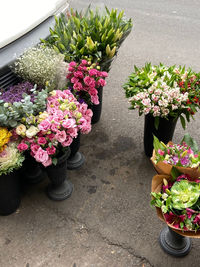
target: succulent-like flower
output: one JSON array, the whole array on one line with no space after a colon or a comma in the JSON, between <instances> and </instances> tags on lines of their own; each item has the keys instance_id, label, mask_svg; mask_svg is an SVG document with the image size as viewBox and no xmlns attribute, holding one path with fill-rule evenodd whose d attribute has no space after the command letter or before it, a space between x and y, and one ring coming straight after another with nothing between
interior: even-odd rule
<instances>
[{"instance_id":1,"label":"succulent-like flower","mask_svg":"<svg viewBox=\"0 0 200 267\"><path fill-rule=\"evenodd\" d=\"M173 208L180 210L191 207L197 202L200 196L200 188L199 184L191 182L190 182L187 180L182 180L178 182L175 182L170 191L171 191L171 195L172 203Z\"/></svg>"},{"instance_id":2,"label":"succulent-like flower","mask_svg":"<svg viewBox=\"0 0 200 267\"><path fill-rule=\"evenodd\" d=\"M13 142L10 142L4 150L4 151L0 153L0 175L9 173L16 169L20 168L22 165L23 160L24 162L24 157L19 151L17 148L17 143Z\"/></svg>"}]
</instances>

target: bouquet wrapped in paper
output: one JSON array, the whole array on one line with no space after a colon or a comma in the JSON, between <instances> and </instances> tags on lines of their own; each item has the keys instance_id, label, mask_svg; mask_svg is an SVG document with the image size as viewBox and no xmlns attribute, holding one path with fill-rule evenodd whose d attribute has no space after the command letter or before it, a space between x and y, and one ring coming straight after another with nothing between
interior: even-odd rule
<instances>
[{"instance_id":1,"label":"bouquet wrapped in paper","mask_svg":"<svg viewBox=\"0 0 200 267\"><path fill-rule=\"evenodd\" d=\"M192 237L200 238L200 177L197 179L193 177L186 174L181 174L174 166L172 169L171 175L155 175L152 180L152 193L151 191L152 198L151 205L156 207L158 217L163 221L177 233L185 236Z\"/></svg>"},{"instance_id":2,"label":"bouquet wrapped in paper","mask_svg":"<svg viewBox=\"0 0 200 267\"><path fill-rule=\"evenodd\" d=\"M174 144L173 142L169 142L166 146L163 142L160 142L154 135L154 150L151 159L155 169L158 174L165 174L170 175L173 166L175 166L181 173L190 175L191 177L196 178L200 177L200 154L197 143L193 140L189 134L186 134L180 144Z\"/></svg>"}]
</instances>

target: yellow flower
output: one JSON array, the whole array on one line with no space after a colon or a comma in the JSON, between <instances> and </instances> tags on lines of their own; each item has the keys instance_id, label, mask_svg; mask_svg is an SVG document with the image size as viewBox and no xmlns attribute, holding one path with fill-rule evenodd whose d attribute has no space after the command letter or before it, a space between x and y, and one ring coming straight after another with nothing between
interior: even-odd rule
<instances>
[{"instance_id":1,"label":"yellow flower","mask_svg":"<svg viewBox=\"0 0 200 267\"><path fill-rule=\"evenodd\" d=\"M10 131L8 131L8 129L4 127L0 127L0 153L6 148L6 144L9 142L10 138L12 135Z\"/></svg>"}]
</instances>

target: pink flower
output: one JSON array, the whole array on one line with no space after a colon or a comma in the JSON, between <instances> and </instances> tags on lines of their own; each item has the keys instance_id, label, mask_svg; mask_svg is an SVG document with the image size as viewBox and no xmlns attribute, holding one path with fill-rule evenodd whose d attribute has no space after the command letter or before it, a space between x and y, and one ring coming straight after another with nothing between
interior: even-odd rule
<instances>
[{"instance_id":1,"label":"pink flower","mask_svg":"<svg viewBox=\"0 0 200 267\"><path fill-rule=\"evenodd\" d=\"M69 67L68 70L68 71L73 72L74 70L74 68L73 67Z\"/></svg>"},{"instance_id":2,"label":"pink flower","mask_svg":"<svg viewBox=\"0 0 200 267\"><path fill-rule=\"evenodd\" d=\"M48 160L42 163L44 167L45 166L46 167L51 165L52 164L52 160L50 156L48 159Z\"/></svg>"},{"instance_id":3,"label":"pink flower","mask_svg":"<svg viewBox=\"0 0 200 267\"><path fill-rule=\"evenodd\" d=\"M71 67L75 67L77 64L77 63L73 61L69 63L70 68Z\"/></svg>"},{"instance_id":4,"label":"pink flower","mask_svg":"<svg viewBox=\"0 0 200 267\"><path fill-rule=\"evenodd\" d=\"M34 157L36 160L37 161L43 163L47 161L48 161L49 157L47 151L44 150L40 147L35 154Z\"/></svg>"},{"instance_id":5,"label":"pink flower","mask_svg":"<svg viewBox=\"0 0 200 267\"><path fill-rule=\"evenodd\" d=\"M37 141L39 143L37 144L43 145L41 144L46 144L47 142L45 138L43 137L39 137Z\"/></svg>"},{"instance_id":6,"label":"pink flower","mask_svg":"<svg viewBox=\"0 0 200 267\"><path fill-rule=\"evenodd\" d=\"M108 73L104 71L100 72L99 71L99 76L102 77L108 77Z\"/></svg>"},{"instance_id":7,"label":"pink flower","mask_svg":"<svg viewBox=\"0 0 200 267\"><path fill-rule=\"evenodd\" d=\"M98 90L94 89L96 88L92 88L89 90L89 94L92 96L97 96L98 94Z\"/></svg>"},{"instance_id":8,"label":"pink flower","mask_svg":"<svg viewBox=\"0 0 200 267\"><path fill-rule=\"evenodd\" d=\"M98 73L99 72L95 69L90 69L89 71L89 75L92 76L96 76Z\"/></svg>"},{"instance_id":9,"label":"pink flower","mask_svg":"<svg viewBox=\"0 0 200 267\"><path fill-rule=\"evenodd\" d=\"M76 138L78 134L78 132L77 128L71 128L67 130L67 132L72 138ZM63 140L63 142L64 142L64 141Z\"/></svg>"},{"instance_id":10,"label":"pink flower","mask_svg":"<svg viewBox=\"0 0 200 267\"><path fill-rule=\"evenodd\" d=\"M76 82L75 84L74 82L73 89L76 90L81 90L82 88L82 84L80 82Z\"/></svg>"},{"instance_id":11,"label":"pink flower","mask_svg":"<svg viewBox=\"0 0 200 267\"><path fill-rule=\"evenodd\" d=\"M72 79L71 77L71 82L74 83L78 83L79 81L79 79L75 77L73 77Z\"/></svg>"},{"instance_id":12,"label":"pink flower","mask_svg":"<svg viewBox=\"0 0 200 267\"><path fill-rule=\"evenodd\" d=\"M52 134L48 134L47 137L47 139L48 137L51 142L54 138L56 136L54 135L56 134L50 133Z\"/></svg>"},{"instance_id":13,"label":"pink flower","mask_svg":"<svg viewBox=\"0 0 200 267\"><path fill-rule=\"evenodd\" d=\"M55 136L56 140L61 143L63 143L66 139L66 133L63 129L63 131L57 131L56 135Z\"/></svg>"},{"instance_id":14,"label":"pink flower","mask_svg":"<svg viewBox=\"0 0 200 267\"><path fill-rule=\"evenodd\" d=\"M54 123L51 125L51 129L53 132L57 132L58 130L58 125Z\"/></svg>"},{"instance_id":15,"label":"pink flower","mask_svg":"<svg viewBox=\"0 0 200 267\"><path fill-rule=\"evenodd\" d=\"M70 128L74 127L76 123L75 119L66 119L68 120L64 120L62 124L63 127L66 128Z\"/></svg>"},{"instance_id":16,"label":"pink flower","mask_svg":"<svg viewBox=\"0 0 200 267\"><path fill-rule=\"evenodd\" d=\"M84 114L90 117L94 116L93 115L93 113L91 109L87 109L86 113Z\"/></svg>"},{"instance_id":17,"label":"pink flower","mask_svg":"<svg viewBox=\"0 0 200 267\"><path fill-rule=\"evenodd\" d=\"M43 132L50 130L51 124L48 120L45 120L41 122L38 126L38 127L41 131L45 131Z\"/></svg>"},{"instance_id":18,"label":"pink flower","mask_svg":"<svg viewBox=\"0 0 200 267\"><path fill-rule=\"evenodd\" d=\"M106 85L106 81L103 79L99 79L97 83L98 86L100 86L104 87Z\"/></svg>"},{"instance_id":19,"label":"pink flower","mask_svg":"<svg viewBox=\"0 0 200 267\"><path fill-rule=\"evenodd\" d=\"M88 64L87 60L83 60L80 62L84 65L87 65Z\"/></svg>"},{"instance_id":20,"label":"pink flower","mask_svg":"<svg viewBox=\"0 0 200 267\"><path fill-rule=\"evenodd\" d=\"M98 96L91 96L91 102L96 105L100 104L99 103L99 99Z\"/></svg>"},{"instance_id":21,"label":"pink flower","mask_svg":"<svg viewBox=\"0 0 200 267\"><path fill-rule=\"evenodd\" d=\"M187 214L187 216L190 220L192 216L195 212L195 211L189 208L186 208Z\"/></svg>"},{"instance_id":22,"label":"pink flower","mask_svg":"<svg viewBox=\"0 0 200 267\"><path fill-rule=\"evenodd\" d=\"M162 156L166 153L160 149L158 149L158 154Z\"/></svg>"},{"instance_id":23,"label":"pink flower","mask_svg":"<svg viewBox=\"0 0 200 267\"><path fill-rule=\"evenodd\" d=\"M200 225L200 214L198 214L193 221L193 223Z\"/></svg>"},{"instance_id":24,"label":"pink flower","mask_svg":"<svg viewBox=\"0 0 200 267\"><path fill-rule=\"evenodd\" d=\"M49 147L46 149L46 150L48 154L48 155L52 155L55 154L56 150L57 149L53 146Z\"/></svg>"},{"instance_id":25,"label":"pink flower","mask_svg":"<svg viewBox=\"0 0 200 267\"><path fill-rule=\"evenodd\" d=\"M79 78L83 79L84 76L82 72L80 71L76 71L75 73L74 71L74 76L77 78Z\"/></svg>"},{"instance_id":26,"label":"pink flower","mask_svg":"<svg viewBox=\"0 0 200 267\"><path fill-rule=\"evenodd\" d=\"M32 146L30 147L32 152L33 152L34 156L35 154L40 147L40 146L34 143L30 145Z\"/></svg>"},{"instance_id":27,"label":"pink flower","mask_svg":"<svg viewBox=\"0 0 200 267\"><path fill-rule=\"evenodd\" d=\"M73 140L72 137L71 138L68 134L67 136L66 139L63 143L61 143L63 147L70 146Z\"/></svg>"},{"instance_id":28,"label":"pink flower","mask_svg":"<svg viewBox=\"0 0 200 267\"><path fill-rule=\"evenodd\" d=\"M24 151L28 149L28 145L24 143L20 143L17 147L20 152Z\"/></svg>"},{"instance_id":29,"label":"pink flower","mask_svg":"<svg viewBox=\"0 0 200 267\"><path fill-rule=\"evenodd\" d=\"M95 80L92 78L88 76L87 75L84 79L84 83L88 86L91 87L95 87Z\"/></svg>"}]
</instances>

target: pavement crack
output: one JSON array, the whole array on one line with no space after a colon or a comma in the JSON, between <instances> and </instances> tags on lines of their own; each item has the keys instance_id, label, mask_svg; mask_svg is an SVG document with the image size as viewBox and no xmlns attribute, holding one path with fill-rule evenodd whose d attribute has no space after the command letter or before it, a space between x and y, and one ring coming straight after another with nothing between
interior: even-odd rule
<instances>
[{"instance_id":1,"label":"pavement crack","mask_svg":"<svg viewBox=\"0 0 200 267\"><path fill-rule=\"evenodd\" d=\"M60 217L66 222L70 222L69 221L75 225L81 226L81 229L83 229L89 233L87 234L91 233L95 234L100 239L108 245L110 246L114 246L122 249L126 251L131 255L136 258L140 259L142 264L148 264L143 266L148 267L154 267L154 266L146 257L139 255L135 252L133 248L123 243L122 244L116 241L113 241L103 235L96 229L90 227L83 221L77 218L72 217L71 214L66 214L59 210L45 205L46 207L47 208L55 213Z\"/></svg>"}]
</instances>

